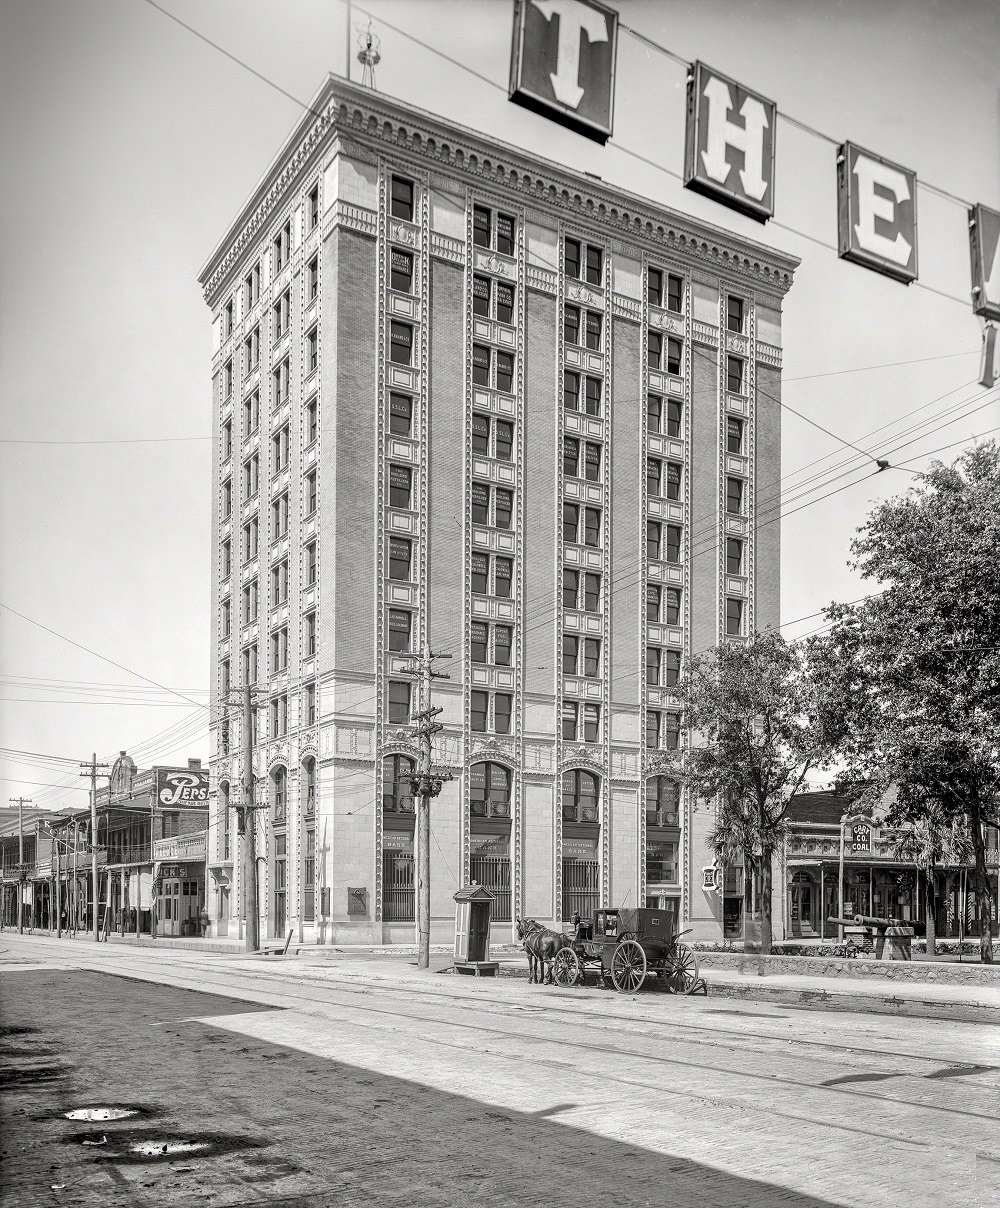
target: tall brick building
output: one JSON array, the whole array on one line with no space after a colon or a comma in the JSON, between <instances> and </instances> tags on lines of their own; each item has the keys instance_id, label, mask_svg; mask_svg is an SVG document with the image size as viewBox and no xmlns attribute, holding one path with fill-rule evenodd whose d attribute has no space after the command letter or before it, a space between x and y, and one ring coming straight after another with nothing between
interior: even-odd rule
<instances>
[{"instance_id":1,"label":"tall brick building","mask_svg":"<svg viewBox=\"0 0 1000 1208\"><path fill-rule=\"evenodd\" d=\"M319 942L412 937L414 811L407 778L417 754L410 714L420 706L407 652L429 645L453 656L433 701L445 709L434 757L454 775L432 806L432 912L436 938L450 935L455 888L473 879L497 891L498 935L520 914L556 921L604 904L654 903L707 937L739 922L739 898L703 888L709 814L680 799L662 773L665 751L682 742L672 690L686 655L779 621L780 306L795 260L331 76L208 262L200 278L213 315L214 520L213 675L217 694L253 682L262 695L254 760L270 808L258 814L262 934L295 927ZM241 890L232 802L239 798L239 719L214 724L217 798L210 838L208 907L221 933L235 933Z\"/></svg>"}]
</instances>

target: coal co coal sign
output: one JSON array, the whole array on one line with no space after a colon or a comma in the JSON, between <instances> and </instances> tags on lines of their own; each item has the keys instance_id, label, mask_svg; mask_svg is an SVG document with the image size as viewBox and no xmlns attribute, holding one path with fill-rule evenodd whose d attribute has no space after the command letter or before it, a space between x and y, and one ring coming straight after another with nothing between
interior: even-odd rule
<instances>
[{"instance_id":1,"label":"coal co coal sign","mask_svg":"<svg viewBox=\"0 0 1000 1208\"><path fill-rule=\"evenodd\" d=\"M509 91L510 99L603 144L612 136L618 24L617 12L597 0L516 0ZM697 61L688 68L684 185L764 223L774 216L777 106L763 95ZM907 284L918 278L916 172L847 141L836 150L839 252L842 258ZM1000 213L977 204L969 213L973 310L987 319L1000 319ZM650 107L661 121L662 114L654 102Z\"/></svg>"}]
</instances>

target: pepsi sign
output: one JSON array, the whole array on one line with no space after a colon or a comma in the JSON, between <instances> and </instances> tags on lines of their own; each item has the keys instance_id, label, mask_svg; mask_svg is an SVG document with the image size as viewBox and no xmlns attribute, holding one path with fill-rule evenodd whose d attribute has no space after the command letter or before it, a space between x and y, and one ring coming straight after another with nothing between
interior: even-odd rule
<instances>
[{"instance_id":1,"label":"pepsi sign","mask_svg":"<svg viewBox=\"0 0 1000 1208\"><path fill-rule=\"evenodd\" d=\"M207 808L209 799L209 775L207 771L191 769L167 769L159 768L156 773L156 803L160 808L175 810L181 808Z\"/></svg>"}]
</instances>

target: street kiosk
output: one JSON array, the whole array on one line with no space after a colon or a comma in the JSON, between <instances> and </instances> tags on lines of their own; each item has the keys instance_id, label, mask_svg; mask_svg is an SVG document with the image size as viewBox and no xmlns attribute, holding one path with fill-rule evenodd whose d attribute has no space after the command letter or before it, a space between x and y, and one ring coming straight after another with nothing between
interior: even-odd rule
<instances>
[{"instance_id":1,"label":"street kiosk","mask_svg":"<svg viewBox=\"0 0 1000 1208\"><path fill-rule=\"evenodd\" d=\"M453 897L457 905L454 956L454 966L457 973L477 976L498 976L498 963L489 959L489 942L491 915L494 896L490 891L474 883L459 890Z\"/></svg>"}]
</instances>

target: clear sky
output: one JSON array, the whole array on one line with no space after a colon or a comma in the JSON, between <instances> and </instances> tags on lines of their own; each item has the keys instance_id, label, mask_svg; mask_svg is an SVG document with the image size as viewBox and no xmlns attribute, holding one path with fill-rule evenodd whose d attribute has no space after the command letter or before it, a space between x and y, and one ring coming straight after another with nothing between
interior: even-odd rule
<instances>
[{"instance_id":1,"label":"clear sky","mask_svg":"<svg viewBox=\"0 0 1000 1208\"><path fill-rule=\"evenodd\" d=\"M301 113L296 104L141 0L7 0L0 14L0 82L4 177L0 274L0 508L0 602L120 665L120 669L6 610L0 613L0 798L23 794L42 804L82 804L74 767L9 755L11 748L77 760L129 748L141 766L208 755L204 702L208 700L210 603L210 330L196 275ZM777 129L776 216L766 227L682 188L685 67L622 29L620 36L614 137L604 149L506 100L513 0L370 0L351 9L354 43L370 18L381 43L379 91L803 258L784 312L784 403L861 448L919 470L942 445L945 459L1000 424L1000 401L976 388L981 322L971 312L965 201L1000 208L1000 5L993 0L617 0L622 23L686 60L700 59L777 102L779 113L822 132L821 138L780 116ZM787 637L821 625L817 612L832 599L853 600L870 589L847 568L850 538L875 500L906 489L913 477L900 468L869 478L872 463L786 410L783 440L784 491L782 613ZM163 6L304 103L329 71L344 72L344 9L340 0L163 0ZM836 258L835 144L845 138L918 172L920 285L907 287Z\"/></svg>"}]
</instances>

